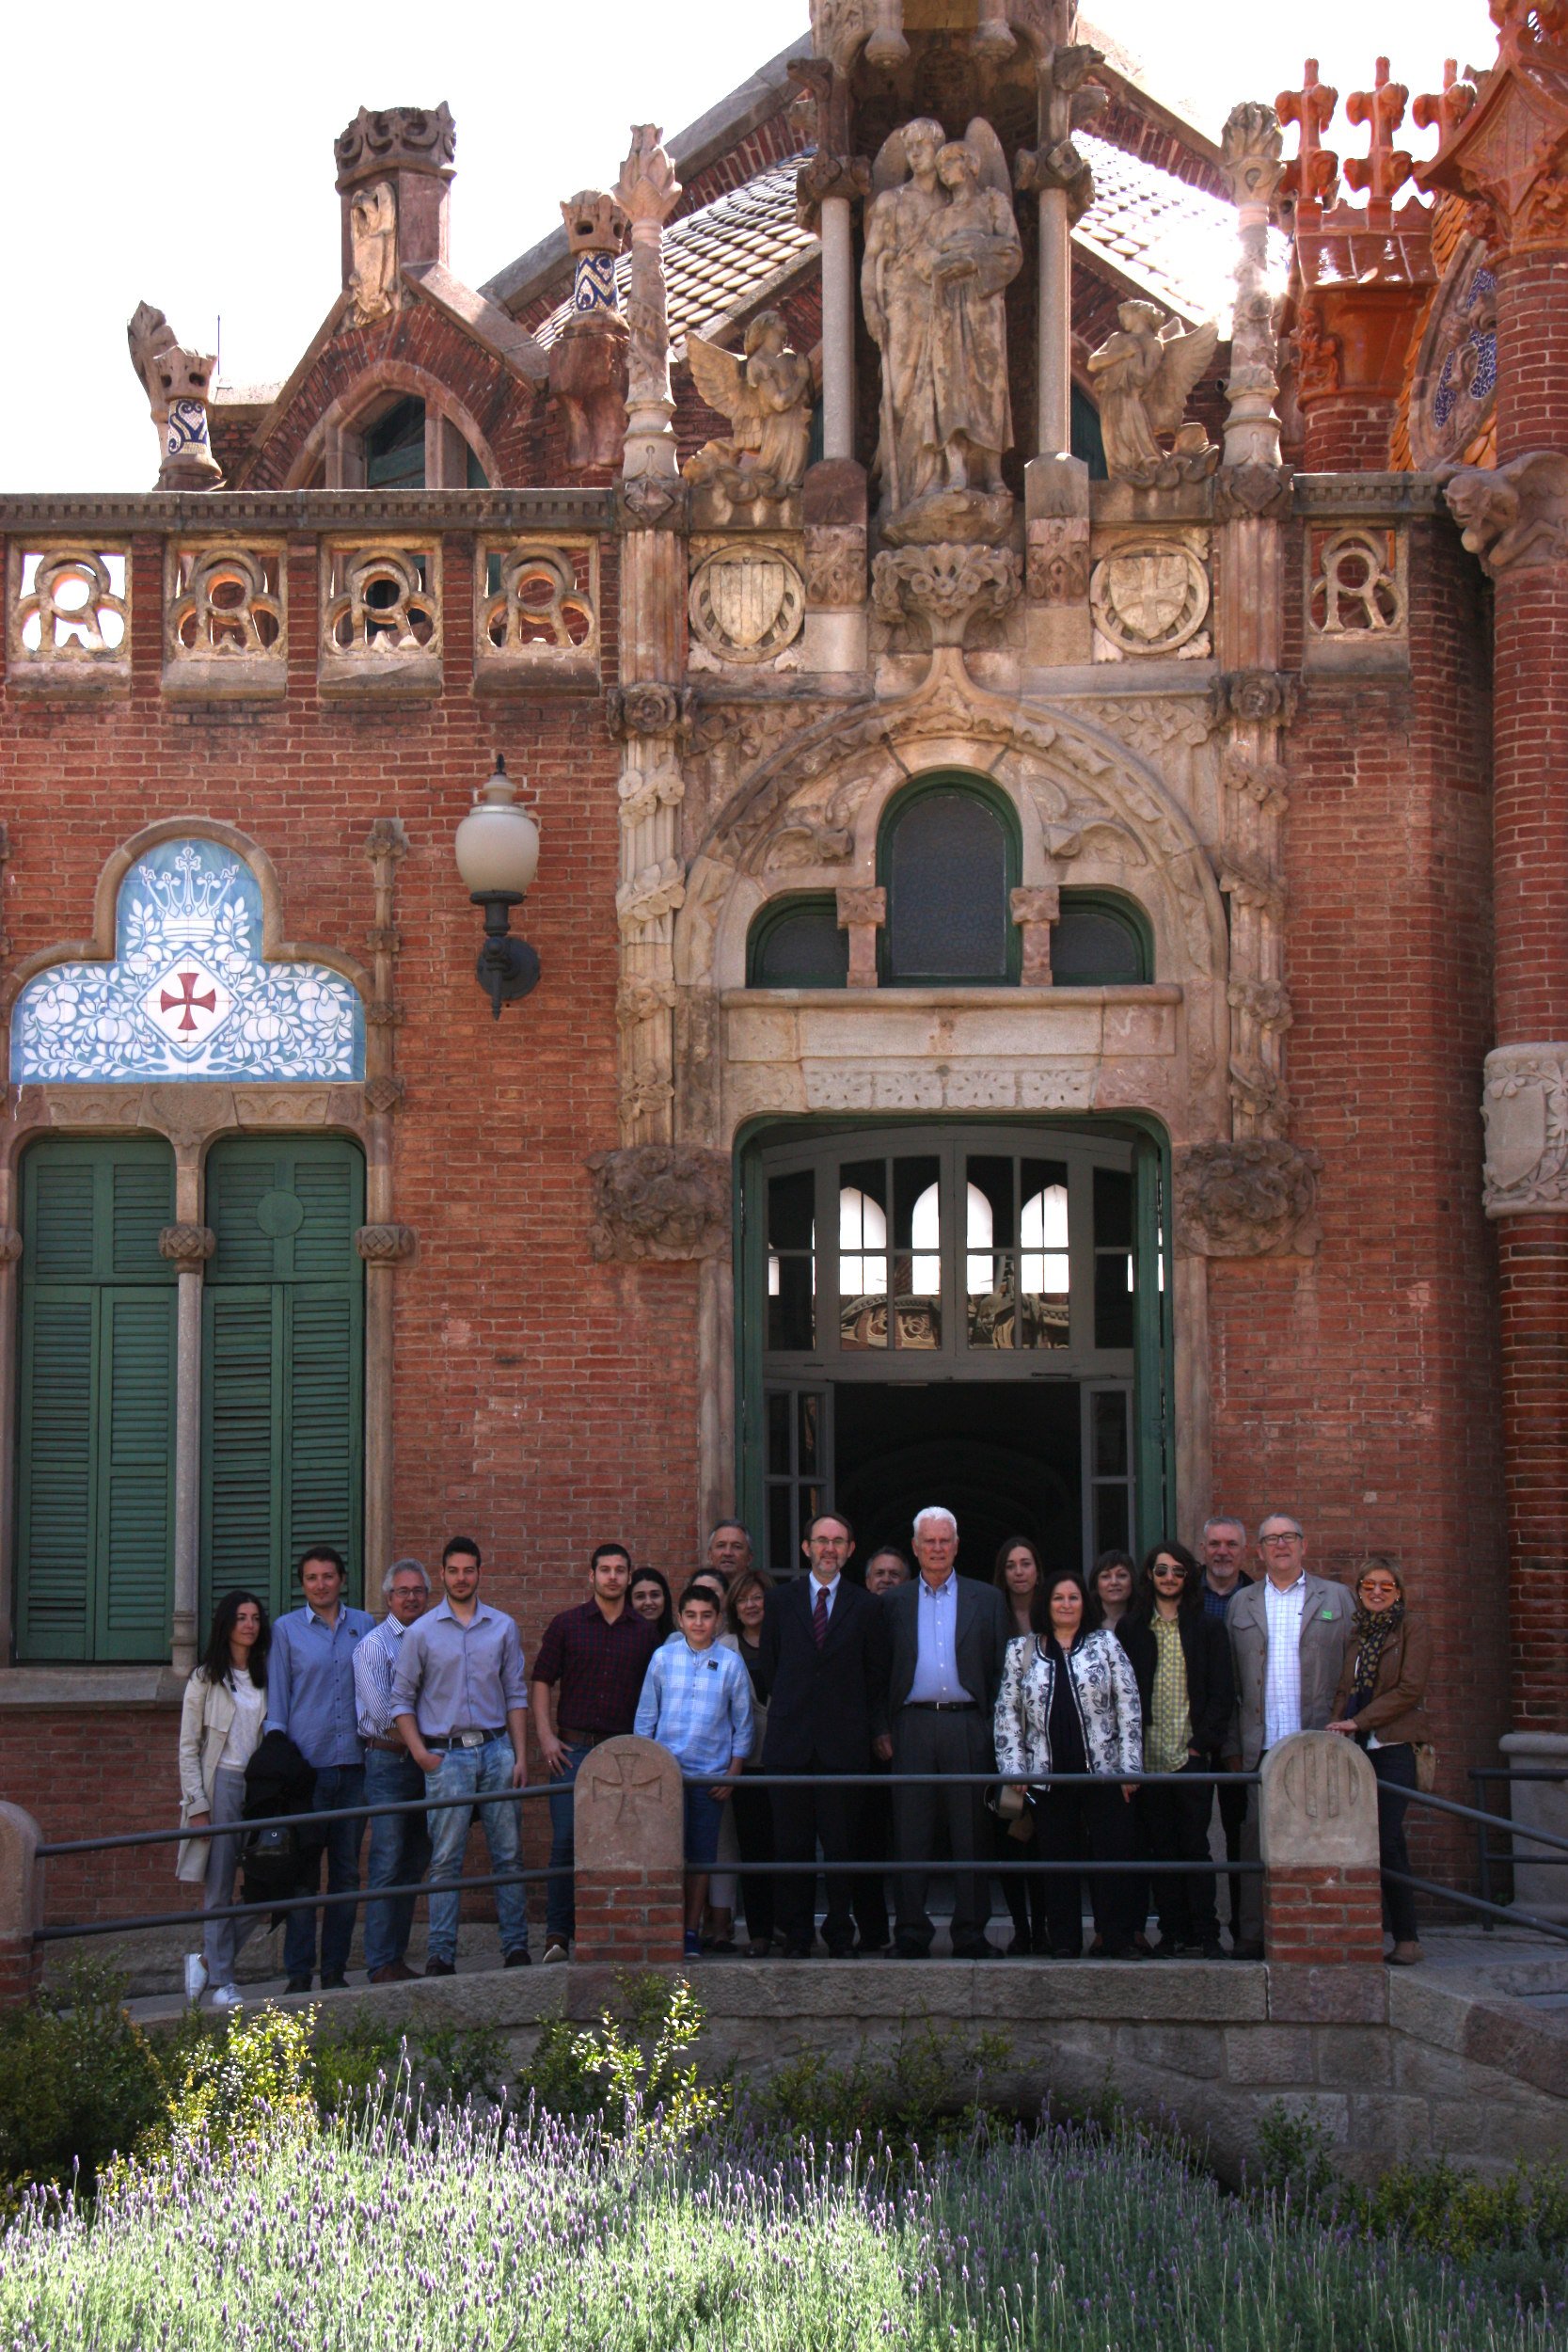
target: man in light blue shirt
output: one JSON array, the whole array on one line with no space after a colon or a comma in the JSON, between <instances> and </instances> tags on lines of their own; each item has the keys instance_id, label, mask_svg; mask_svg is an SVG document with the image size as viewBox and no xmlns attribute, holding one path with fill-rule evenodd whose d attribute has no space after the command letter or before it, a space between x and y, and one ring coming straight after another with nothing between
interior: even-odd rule
<instances>
[{"instance_id":1,"label":"man in light blue shirt","mask_svg":"<svg viewBox=\"0 0 1568 2352\"><path fill-rule=\"evenodd\" d=\"M396 1730L390 1705L394 1665L407 1630L427 1610L431 1581L420 1561L408 1555L394 1562L382 1581L388 1613L353 1653L359 1731L365 1749L365 1793L367 1804L423 1804L424 1779ZM379 1814L370 1820L364 1958L370 1983L401 1982L416 1976L405 1961L416 1899L412 1894L375 1900L376 1889L421 1881L430 1862L429 1815L420 1812Z\"/></svg>"},{"instance_id":2,"label":"man in light blue shirt","mask_svg":"<svg viewBox=\"0 0 1568 2352\"><path fill-rule=\"evenodd\" d=\"M400 1647L393 1672L390 1705L398 1731L423 1775L428 1798L469 1798L431 1814L432 1883L458 1878L474 1811L479 1810L493 1873L515 1873L520 1867L520 1804L508 1792L527 1787L525 1661L515 1621L479 1599L482 1554L472 1539L454 1536L442 1553L443 1601L411 1626ZM430 1897L426 1977L454 1974L461 1896L456 1889ZM524 1883L514 1879L494 1888L504 1966L531 1963Z\"/></svg>"},{"instance_id":3,"label":"man in light blue shirt","mask_svg":"<svg viewBox=\"0 0 1568 2352\"><path fill-rule=\"evenodd\" d=\"M316 1772L312 1808L321 1812L364 1803L363 1748L358 1732L353 1654L357 1644L374 1626L370 1614L342 1602L347 1571L341 1556L331 1545L311 1545L302 1553L297 1571L306 1605L279 1616L274 1628L268 1665L268 1698L265 1730L285 1733ZM322 1989L343 1988L356 1905L347 1900L326 1906L324 1914L304 1908L286 1914L284 1961L289 1993L309 1992L316 1962L317 1922L320 1915L320 1958ZM325 1832L328 1893L343 1895L357 1890L362 1820L333 1821Z\"/></svg>"}]
</instances>

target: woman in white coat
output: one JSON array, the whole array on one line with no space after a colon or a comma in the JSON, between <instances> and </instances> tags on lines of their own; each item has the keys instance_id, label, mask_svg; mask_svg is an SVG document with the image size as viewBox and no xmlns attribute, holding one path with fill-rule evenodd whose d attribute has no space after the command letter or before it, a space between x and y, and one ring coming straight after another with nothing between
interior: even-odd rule
<instances>
[{"instance_id":1,"label":"woman in white coat","mask_svg":"<svg viewBox=\"0 0 1568 2352\"><path fill-rule=\"evenodd\" d=\"M1110 1628L1089 1629L1085 1588L1075 1572L1055 1572L1036 1585L1034 1630L1010 1641L995 1707L993 1727L997 1765L1005 1774L1030 1774L1039 1852L1047 1862L1076 1862L1085 1855L1096 1863L1132 1862L1135 1854L1131 1802L1136 1788L1121 1776L1142 1770L1142 1717L1135 1678L1125 1650ZM1131 1956L1132 1929L1126 1874L1101 1869L1090 1877L1098 1952L1110 1959ZM1081 1881L1076 1871L1046 1871L1044 1903L1052 1957L1078 1958L1082 1951Z\"/></svg>"},{"instance_id":2,"label":"woman in white coat","mask_svg":"<svg viewBox=\"0 0 1568 2352\"><path fill-rule=\"evenodd\" d=\"M263 1603L248 1591L225 1595L214 1613L207 1654L189 1679L183 1700L179 1748L182 1828L237 1824L244 1814L245 1767L261 1738L265 1714L270 1623ZM236 1955L257 1923L255 1919L209 1919L204 1928L204 1952L186 1957L185 1994L194 2002L212 1984L215 2007L237 2007L241 1999L234 1981ZM233 1834L183 1840L177 1851L177 1877L182 1883L203 1884L203 1908L209 1911L233 1902L239 1842Z\"/></svg>"}]
</instances>

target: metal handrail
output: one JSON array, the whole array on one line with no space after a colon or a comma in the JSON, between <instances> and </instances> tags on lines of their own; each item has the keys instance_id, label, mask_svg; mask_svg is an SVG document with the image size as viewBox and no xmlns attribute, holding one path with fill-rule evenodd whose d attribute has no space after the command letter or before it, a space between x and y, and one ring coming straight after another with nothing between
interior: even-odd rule
<instances>
[{"instance_id":1,"label":"metal handrail","mask_svg":"<svg viewBox=\"0 0 1568 2352\"><path fill-rule=\"evenodd\" d=\"M1503 1906L1459 1889L1448 1887L1409 1873L1386 1870L1382 1875L1416 1891L1463 1904L1484 1915L1481 1924L1484 1931L1489 1931L1495 1918L1568 1942L1568 1923L1548 1921L1533 1914L1522 1913L1513 1906Z\"/></svg>"},{"instance_id":2,"label":"metal handrail","mask_svg":"<svg viewBox=\"0 0 1568 2352\"><path fill-rule=\"evenodd\" d=\"M1477 1868L1481 1896L1489 1904L1493 1890L1492 1868L1495 1862L1512 1867L1516 1858L1513 1852L1495 1852L1487 1841L1488 1826L1505 1827L1512 1837L1522 1834L1533 1842L1552 1843L1551 1833L1532 1831L1511 1817L1477 1815ZM1513 1781L1560 1784L1568 1779L1568 1767L1470 1767L1467 1774L1472 1783L1500 1781L1511 1785ZM1560 1857L1548 1853L1530 1857L1528 1867L1561 1867ZM1492 1932L1493 1919L1489 1915L1481 1919L1483 1932ZM1499 1915L1513 1916L1512 1909L1493 1906Z\"/></svg>"},{"instance_id":3,"label":"metal handrail","mask_svg":"<svg viewBox=\"0 0 1568 2352\"><path fill-rule=\"evenodd\" d=\"M466 1804L472 1807L552 1793L553 1784L538 1783L484 1793L416 1799L250 1818L223 1824L188 1825L166 1830L115 1834L104 1837L40 1843L35 1851L39 1859L228 1836L237 1836L268 1828L328 1823L341 1820L429 1812Z\"/></svg>"}]
</instances>

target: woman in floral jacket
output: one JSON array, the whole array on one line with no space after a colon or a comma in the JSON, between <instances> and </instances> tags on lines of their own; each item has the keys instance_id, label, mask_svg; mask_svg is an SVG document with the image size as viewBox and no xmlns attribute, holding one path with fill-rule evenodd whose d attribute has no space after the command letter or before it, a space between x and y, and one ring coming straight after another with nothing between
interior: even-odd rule
<instances>
[{"instance_id":1,"label":"woman in floral jacket","mask_svg":"<svg viewBox=\"0 0 1568 2352\"><path fill-rule=\"evenodd\" d=\"M997 1765L1004 1773L1039 1775L1030 1793L1036 1811L1037 1851L1048 1861L1132 1862L1135 1850L1131 1802L1136 1788L1122 1777L1142 1770L1142 1717L1134 1675L1125 1651L1109 1628L1086 1632L1087 1606L1084 1583L1075 1572L1057 1572L1037 1585L1034 1632L1010 1642L993 1716ZM1082 1880L1074 1870L1052 1870L1045 1874L1045 1907L1053 1958L1079 1958L1082 1953ZM1133 1924L1127 1910L1130 1877L1101 1870L1091 1876L1091 1897L1099 1950L1109 1959L1130 1955ZM1094 1781L1055 1778L1064 1775L1095 1775Z\"/></svg>"}]
</instances>

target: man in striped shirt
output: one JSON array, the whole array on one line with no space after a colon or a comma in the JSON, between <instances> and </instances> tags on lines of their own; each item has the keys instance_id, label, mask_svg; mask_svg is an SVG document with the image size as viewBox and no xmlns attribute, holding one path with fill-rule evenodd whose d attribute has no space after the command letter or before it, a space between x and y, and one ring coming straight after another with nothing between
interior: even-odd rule
<instances>
[{"instance_id":1,"label":"man in striped shirt","mask_svg":"<svg viewBox=\"0 0 1568 2352\"><path fill-rule=\"evenodd\" d=\"M429 1576L420 1560L406 1556L394 1562L382 1581L388 1614L356 1646L353 1659L358 1730L365 1748L365 1802L371 1804L418 1801L425 1797L424 1779L395 1727L391 1707L392 1676L406 1629L426 1611L430 1591ZM431 1844L428 1818L421 1813L372 1816L366 1877L369 1890L420 1881L429 1867ZM376 1984L410 1980L417 1974L404 1962L416 1899L409 1895L367 1902L365 1917L365 1957L369 1982Z\"/></svg>"}]
</instances>

